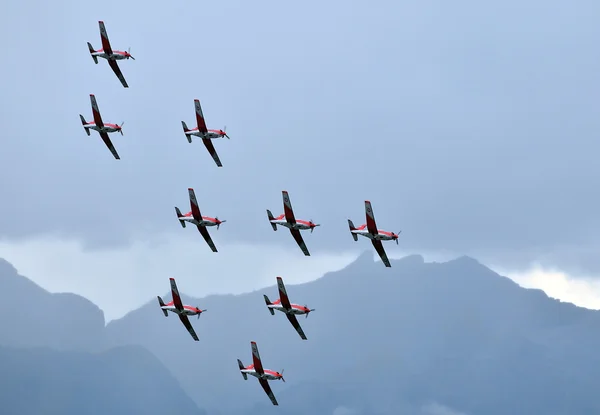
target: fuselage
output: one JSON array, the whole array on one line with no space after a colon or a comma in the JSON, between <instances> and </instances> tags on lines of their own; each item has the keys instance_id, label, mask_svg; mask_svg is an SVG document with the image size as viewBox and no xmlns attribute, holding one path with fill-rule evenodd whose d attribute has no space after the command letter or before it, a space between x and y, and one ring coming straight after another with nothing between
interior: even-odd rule
<instances>
[{"instance_id":1,"label":"fuselage","mask_svg":"<svg viewBox=\"0 0 600 415\"><path fill-rule=\"evenodd\" d=\"M187 305L184 305L182 311L179 310L175 307L173 302L169 302L171 303L166 304L163 306L161 306L161 309L172 312L179 315L180 314L188 315L188 316L200 314L203 311L199 309L199 308Z\"/></svg>"},{"instance_id":2,"label":"fuselage","mask_svg":"<svg viewBox=\"0 0 600 415\"><path fill-rule=\"evenodd\" d=\"M394 234L393 232L389 232L381 230L377 230L378 233L374 235L369 232L366 223L358 228L350 231L354 234L360 235L370 239L379 240L394 240L398 238L398 235Z\"/></svg>"},{"instance_id":3,"label":"fuselage","mask_svg":"<svg viewBox=\"0 0 600 415\"><path fill-rule=\"evenodd\" d=\"M278 300L268 305L268 309L269 308L283 312L287 314L292 314L299 315L308 314L310 311L310 309L306 307L296 304L291 304L291 310L288 310L284 308L281 304L281 300L279 298Z\"/></svg>"},{"instance_id":4,"label":"fuselage","mask_svg":"<svg viewBox=\"0 0 600 415\"><path fill-rule=\"evenodd\" d=\"M270 221L271 223L285 227L291 229L303 230L307 230L315 227L316 226L313 222L297 219L296 218L296 223L293 225L286 221L284 213L278 217Z\"/></svg>"},{"instance_id":5,"label":"fuselage","mask_svg":"<svg viewBox=\"0 0 600 415\"><path fill-rule=\"evenodd\" d=\"M193 129L186 131L185 132L186 135L190 135L200 137L204 139L214 139L221 138L225 136L225 132L221 130L209 130L205 133L203 133L199 132L197 127L193 128Z\"/></svg>"},{"instance_id":6,"label":"fuselage","mask_svg":"<svg viewBox=\"0 0 600 415\"><path fill-rule=\"evenodd\" d=\"M118 125L109 123L104 123L103 127L101 128L96 125L95 122L89 122L84 125L84 128L88 128L99 132L103 132L110 133L114 132L119 131L120 127Z\"/></svg>"},{"instance_id":7,"label":"fuselage","mask_svg":"<svg viewBox=\"0 0 600 415\"><path fill-rule=\"evenodd\" d=\"M220 220L219 219L205 216L202 216L202 221L197 221L195 220L190 211L190 213L187 214L179 218L179 219L184 221L189 222L197 226L215 226L219 225L224 222Z\"/></svg>"},{"instance_id":8,"label":"fuselage","mask_svg":"<svg viewBox=\"0 0 600 415\"><path fill-rule=\"evenodd\" d=\"M92 56L100 57L109 60L119 60L126 59L131 55L127 52L123 51L119 51L113 50L112 56L104 52L102 48L92 53Z\"/></svg>"},{"instance_id":9,"label":"fuselage","mask_svg":"<svg viewBox=\"0 0 600 415\"><path fill-rule=\"evenodd\" d=\"M253 376L259 379L262 378L262 379L271 380L278 380L282 378L282 375L278 372L267 369L264 369L264 373L262 375L258 374L254 368L254 365L252 364L243 369L240 370L240 372Z\"/></svg>"}]
</instances>

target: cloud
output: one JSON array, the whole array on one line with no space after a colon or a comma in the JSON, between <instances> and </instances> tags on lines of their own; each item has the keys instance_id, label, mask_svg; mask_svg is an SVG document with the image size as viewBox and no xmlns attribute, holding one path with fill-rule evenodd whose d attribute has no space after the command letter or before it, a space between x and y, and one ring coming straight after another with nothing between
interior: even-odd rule
<instances>
[{"instance_id":1,"label":"cloud","mask_svg":"<svg viewBox=\"0 0 600 415\"><path fill-rule=\"evenodd\" d=\"M290 237L288 246L235 244L220 243L218 233L214 232L213 237L220 252L212 253L198 232L163 234L151 240L137 240L128 247L120 247L89 251L84 249L81 242L73 239L64 240L50 237L25 240L17 242L0 242L0 255L15 266L20 273L52 292L73 292L88 298L104 310L107 320L116 318L154 298L169 291L168 278L175 277L181 291L188 295L199 297L212 294L249 292L266 286L275 285L275 276L283 276L290 285L314 280L327 272L342 268L355 259L359 253L351 251L343 253L313 252L310 257L305 257Z\"/></svg>"},{"instance_id":2,"label":"cloud","mask_svg":"<svg viewBox=\"0 0 600 415\"><path fill-rule=\"evenodd\" d=\"M466 413L455 410L447 406L435 402L422 406L421 410L423 415L467 415Z\"/></svg>"}]
</instances>

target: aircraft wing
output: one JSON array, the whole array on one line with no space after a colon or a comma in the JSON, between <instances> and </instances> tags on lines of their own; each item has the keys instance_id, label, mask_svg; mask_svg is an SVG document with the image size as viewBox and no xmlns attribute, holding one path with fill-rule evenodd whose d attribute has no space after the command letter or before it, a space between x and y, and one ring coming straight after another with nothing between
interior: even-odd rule
<instances>
[{"instance_id":1,"label":"aircraft wing","mask_svg":"<svg viewBox=\"0 0 600 415\"><path fill-rule=\"evenodd\" d=\"M278 403L273 393L267 380L265 379L259 379L259 382L270 399L273 404L274 405L278 405Z\"/></svg>"},{"instance_id":2,"label":"aircraft wing","mask_svg":"<svg viewBox=\"0 0 600 415\"><path fill-rule=\"evenodd\" d=\"M104 126L99 110L94 94L90 94L90 98L92 109L93 116L94 120L96 126L101 128Z\"/></svg>"},{"instance_id":3,"label":"aircraft wing","mask_svg":"<svg viewBox=\"0 0 600 415\"><path fill-rule=\"evenodd\" d=\"M174 278L170 278L170 283L172 294L173 302L175 307L180 311L184 309L178 289L175 281Z\"/></svg>"},{"instance_id":4,"label":"aircraft wing","mask_svg":"<svg viewBox=\"0 0 600 415\"><path fill-rule=\"evenodd\" d=\"M222 167L222 164L216 151L212 143L211 139L202 138L202 141L208 151L217 165L218 167Z\"/></svg>"},{"instance_id":5,"label":"aircraft wing","mask_svg":"<svg viewBox=\"0 0 600 415\"><path fill-rule=\"evenodd\" d=\"M373 212L372 208L371 203L370 201L365 201L365 208L366 218L367 228L369 232L373 235L377 235L379 233L378 232Z\"/></svg>"},{"instance_id":6,"label":"aircraft wing","mask_svg":"<svg viewBox=\"0 0 600 415\"><path fill-rule=\"evenodd\" d=\"M128 85L116 61L114 60L108 60L109 65L120 81L125 88L128 88Z\"/></svg>"},{"instance_id":7,"label":"aircraft wing","mask_svg":"<svg viewBox=\"0 0 600 415\"><path fill-rule=\"evenodd\" d=\"M213 252L217 252L217 249L207 229L203 226L197 226L198 229L201 234Z\"/></svg>"},{"instance_id":8,"label":"aircraft wing","mask_svg":"<svg viewBox=\"0 0 600 415\"><path fill-rule=\"evenodd\" d=\"M282 196L283 200L285 217L287 222L292 225L296 223L296 220L293 211L288 192L284 190L283 192L282 190Z\"/></svg>"},{"instance_id":9,"label":"aircraft wing","mask_svg":"<svg viewBox=\"0 0 600 415\"><path fill-rule=\"evenodd\" d=\"M189 198L190 200L191 210L193 217L196 221L202 221L202 218L198 203L196 198L195 193L193 188L188 188Z\"/></svg>"},{"instance_id":10,"label":"aircraft wing","mask_svg":"<svg viewBox=\"0 0 600 415\"><path fill-rule=\"evenodd\" d=\"M255 371L260 375L264 374L264 369L262 365L256 342L252 341L251 344L253 362Z\"/></svg>"},{"instance_id":11,"label":"aircraft wing","mask_svg":"<svg viewBox=\"0 0 600 415\"><path fill-rule=\"evenodd\" d=\"M187 316L183 314L179 314L179 318L190 334L195 341L199 341L199 339Z\"/></svg>"},{"instance_id":12,"label":"aircraft wing","mask_svg":"<svg viewBox=\"0 0 600 415\"><path fill-rule=\"evenodd\" d=\"M107 54L111 55L113 54L105 27L104 23L103 21L99 21L99 26L103 51Z\"/></svg>"},{"instance_id":13,"label":"aircraft wing","mask_svg":"<svg viewBox=\"0 0 600 415\"><path fill-rule=\"evenodd\" d=\"M371 239L372 243L376 250L386 267L391 267L391 265L384 249L381 240L379 240Z\"/></svg>"},{"instance_id":14,"label":"aircraft wing","mask_svg":"<svg viewBox=\"0 0 600 415\"><path fill-rule=\"evenodd\" d=\"M300 325L295 315L291 314L286 314L286 316L298 333L303 340L307 340L307 338Z\"/></svg>"},{"instance_id":15,"label":"aircraft wing","mask_svg":"<svg viewBox=\"0 0 600 415\"><path fill-rule=\"evenodd\" d=\"M196 118L198 130L199 132L204 134L208 132L207 126L206 126L203 114L200 103L198 99L194 99Z\"/></svg>"},{"instance_id":16,"label":"aircraft wing","mask_svg":"<svg viewBox=\"0 0 600 415\"><path fill-rule=\"evenodd\" d=\"M285 286L281 277L277 277L277 282L281 304L287 309L292 309L291 304L285 288Z\"/></svg>"},{"instance_id":17,"label":"aircraft wing","mask_svg":"<svg viewBox=\"0 0 600 415\"><path fill-rule=\"evenodd\" d=\"M107 133L105 132L101 132L100 135L105 144L111 152L115 158L116 159L120 159L120 158L109 137Z\"/></svg>"},{"instance_id":18,"label":"aircraft wing","mask_svg":"<svg viewBox=\"0 0 600 415\"><path fill-rule=\"evenodd\" d=\"M303 252L306 256L310 256L310 254L301 235L299 230L297 229L290 229L290 231L292 235Z\"/></svg>"}]
</instances>

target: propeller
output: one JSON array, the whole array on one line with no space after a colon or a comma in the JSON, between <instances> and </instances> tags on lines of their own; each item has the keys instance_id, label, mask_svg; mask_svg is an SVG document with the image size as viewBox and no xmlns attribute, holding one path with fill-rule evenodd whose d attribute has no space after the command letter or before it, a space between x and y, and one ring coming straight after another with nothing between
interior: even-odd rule
<instances>
[{"instance_id":1,"label":"propeller","mask_svg":"<svg viewBox=\"0 0 600 415\"><path fill-rule=\"evenodd\" d=\"M313 219L309 220L309 222L311 229L311 233L313 232L315 227L320 226L321 226L320 224L316 224L311 220Z\"/></svg>"},{"instance_id":2,"label":"propeller","mask_svg":"<svg viewBox=\"0 0 600 415\"><path fill-rule=\"evenodd\" d=\"M219 229L220 225L221 224L227 221L225 220L220 221L217 216L216 218L215 216L215 219L217 223L217 230Z\"/></svg>"},{"instance_id":3,"label":"propeller","mask_svg":"<svg viewBox=\"0 0 600 415\"><path fill-rule=\"evenodd\" d=\"M308 310L305 313L305 318L307 318L310 312L315 311L315 309L308 309L308 308L306 304L305 307Z\"/></svg>"},{"instance_id":4,"label":"propeller","mask_svg":"<svg viewBox=\"0 0 600 415\"><path fill-rule=\"evenodd\" d=\"M399 243L398 241L398 237L401 232L401 229L397 234L393 234L393 236L397 244Z\"/></svg>"},{"instance_id":5,"label":"propeller","mask_svg":"<svg viewBox=\"0 0 600 415\"><path fill-rule=\"evenodd\" d=\"M284 380L283 375L284 370L283 368L279 374L280 377L283 382L285 382L285 378Z\"/></svg>"},{"instance_id":6,"label":"propeller","mask_svg":"<svg viewBox=\"0 0 600 415\"><path fill-rule=\"evenodd\" d=\"M121 134L122 135L123 135L122 128L122 127L124 123L124 120L119 127L118 125L118 130Z\"/></svg>"},{"instance_id":7,"label":"propeller","mask_svg":"<svg viewBox=\"0 0 600 415\"><path fill-rule=\"evenodd\" d=\"M136 59L130 54L130 48L128 48L127 57L128 60L130 58L134 60Z\"/></svg>"},{"instance_id":8,"label":"propeller","mask_svg":"<svg viewBox=\"0 0 600 415\"><path fill-rule=\"evenodd\" d=\"M223 132L223 135L229 139L231 138L226 134L226 126L224 126L224 128L222 132Z\"/></svg>"},{"instance_id":9,"label":"propeller","mask_svg":"<svg viewBox=\"0 0 600 415\"><path fill-rule=\"evenodd\" d=\"M196 307L197 311L198 311L197 318L199 319L201 315L201 313L207 311L206 309L202 310L198 307Z\"/></svg>"}]
</instances>

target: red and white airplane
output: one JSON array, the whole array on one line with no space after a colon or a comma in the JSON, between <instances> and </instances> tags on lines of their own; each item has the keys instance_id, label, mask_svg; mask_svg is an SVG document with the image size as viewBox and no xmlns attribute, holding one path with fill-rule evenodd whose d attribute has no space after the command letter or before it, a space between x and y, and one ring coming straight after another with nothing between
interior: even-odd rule
<instances>
[{"instance_id":1,"label":"red and white airplane","mask_svg":"<svg viewBox=\"0 0 600 415\"><path fill-rule=\"evenodd\" d=\"M296 219L292 207L289 197L288 192L284 190L282 193L284 209L284 213L277 217L274 217L270 210L267 209L268 219L274 231L277 231L277 225L283 226L289 229L292 235L303 252L307 256L311 256L306 246L300 233L300 230L306 230L310 229L311 233L313 232L315 227L320 226L320 224L315 224L312 220L308 221Z\"/></svg>"},{"instance_id":2,"label":"red and white airplane","mask_svg":"<svg viewBox=\"0 0 600 415\"><path fill-rule=\"evenodd\" d=\"M192 136L196 136L201 138L203 143L219 168L223 166L222 165L218 155L213 145L211 140L223 137L231 138L226 133L226 127L222 130L209 130L207 128L199 100L194 99L197 128L189 129L184 121L181 120L185 136L190 144L192 141Z\"/></svg>"},{"instance_id":3,"label":"red and white airplane","mask_svg":"<svg viewBox=\"0 0 600 415\"><path fill-rule=\"evenodd\" d=\"M245 367L241 361L237 359L240 372L245 380L247 380L247 375L255 376L274 405L279 405L268 383L268 380L277 380L281 379L284 383L283 373L283 369L281 373L263 368L256 343L253 340L251 343L253 362L254 363L246 367Z\"/></svg>"},{"instance_id":4,"label":"red and white airplane","mask_svg":"<svg viewBox=\"0 0 600 415\"><path fill-rule=\"evenodd\" d=\"M208 226L217 226L217 231L222 223L226 222L226 220L220 220L216 217L214 218L201 215L193 188L188 188L191 208L191 211L183 215L177 206L175 208L177 217L182 227L185 228L186 226L185 222L189 222L196 226L213 252L217 252L217 249L210 236L206 228Z\"/></svg>"},{"instance_id":5,"label":"red and white airplane","mask_svg":"<svg viewBox=\"0 0 600 415\"><path fill-rule=\"evenodd\" d=\"M181 321L195 341L199 340L187 316L197 315L199 319L200 314L208 310L201 310L200 308L182 304L181 298L174 278L170 278L171 291L173 300L169 303L165 304L161 297L157 296L161 308L163 313L167 317L169 311L178 315Z\"/></svg>"},{"instance_id":6,"label":"red and white airplane","mask_svg":"<svg viewBox=\"0 0 600 415\"><path fill-rule=\"evenodd\" d=\"M307 340L307 339L295 315L302 315L304 314L307 319L309 313L316 310L314 309L309 309L306 305L302 306L297 304L291 304L285 288L284 283L281 277L277 277L277 282L280 299L279 299L272 303L266 295L263 295L266 304L271 314L274 315L274 309L283 312L303 340Z\"/></svg>"},{"instance_id":7,"label":"red and white airplane","mask_svg":"<svg viewBox=\"0 0 600 415\"><path fill-rule=\"evenodd\" d=\"M90 136L90 129L98 131L102 139L113 155L116 159L120 159L118 154L109 138L108 133L119 132L123 135L122 128L123 122L119 125L107 123L103 123L94 94L90 94L90 98L94 121L90 122L86 121L82 114L79 115L84 128L88 136Z\"/></svg>"},{"instance_id":8,"label":"red and white airplane","mask_svg":"<svg viewBox=\"0 0 600 415\"><path fill-rule=\"evenodd\" d=\"M114 72L124 87L128 89L128 85L116 61L130 58L136 60L129 52L112 50L103 21L99 21L99 26L102 44L102 49L96 50L92 47L91 43L87 42L89 51L95 63L98 64L98 57L106 59Z\"/></svg>"},{"instance_id":9,"label":"red and white airplane","mask_svg":"<svg viewBox=\"0 0 600 415\"><path fill-rule=\"evenodd\" d=\"M348 221L350 231L354 240L357 241L359 235L369 238L386 267L391 267L391 266L384 249L381 241L395 240L398 245L398 237L401 231L397 233L380 230L378 231L370 201L365 201L366 223L357 228L356 228L353 223L349 218Z\"/></svg>"}]
</instances>

